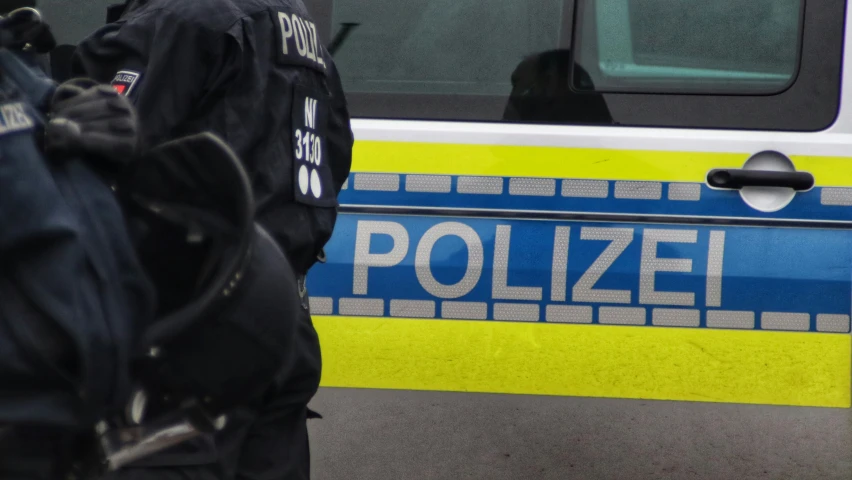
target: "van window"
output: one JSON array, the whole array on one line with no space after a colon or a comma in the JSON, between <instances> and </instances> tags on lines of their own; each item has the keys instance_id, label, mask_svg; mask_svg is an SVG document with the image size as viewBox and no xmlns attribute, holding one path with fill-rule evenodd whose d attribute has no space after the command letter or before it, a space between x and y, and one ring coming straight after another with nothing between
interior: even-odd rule
<instances>
[{"instance_id":1,"label":"van window","mask_svg":"<svg viewBox=\"0 0 852 480\"><path fill-rule=\"evenodd\" d=\"M491 95L508 96L511 89L511 74L520 61L528 54L554 48L559 42L563 0L477 0L338 0L334 2L333 24L352 22L360 24L335 59L350 90L369 93L449 94L462 95Z\"/></svg>"},{"instance_id":2,"label":"van window","mask_svg":"<svg viewBox=\"0 0 852 480\"><path fill-rule=\"evenodd\" d=\"M810 131L825 129L835 121L839 107L845 0L408 0L317 0L310 5L331 38L345 22L360 24L335 54L354 116L369 118L455 120L582 125L616 125L732 129Z\"/></svg>"},{"instance_id":3,"label":"van window","mask_svg":"<svg viewBox=\"0 0 852 480\"><path fill-rule=\"evenodd\" d=\"M590 125L611 125L801 131L817 131L832 125L838 113L846 0L306 0L327 44L346 22L358 24L334 54L354 117L369 118ZM40 0L39 5L62 43L74 44L103 23L106 6L116 0Z\"/></svg>"},{"instance_id":4,"label":"van window","mask_svg":"<svg viewBox=\"0 0 852 480\"><path fill-rule=\"evenodd\" d=\"M335 55L353 110L358 116L402 118L432 118L462 120L501 120L513 89L513 73L528 56L557 49L561 42L570 42L570 19L573 14L573 1L554 0L321 0L316 5L307 5L315 11L328 12L330 31L335 33L343 23L359 23L357 27Z\"/></svg>"},{"instance_id":5,"label":"van window","mask_svg":"<svg viewBox=\"0 0 852 480\"><path fill-rule=\"evenodd\" d=\"M706 94L731 93L777 94L791 84L797 74L804 0L705 0L701 2L686 0L583 0L579 6L575 63L591 75L591 83L583 84L575 80L575 89L602 91L691 92Z\"/></svg>"}]
</instances>

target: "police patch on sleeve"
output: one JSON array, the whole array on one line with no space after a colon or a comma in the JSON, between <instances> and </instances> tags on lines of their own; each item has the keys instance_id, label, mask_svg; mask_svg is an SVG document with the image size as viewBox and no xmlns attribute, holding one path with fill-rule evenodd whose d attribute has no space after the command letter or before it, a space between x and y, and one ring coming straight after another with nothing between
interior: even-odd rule
<instances>
[{"instance_id":1,"label":"police patch on sleeve","mask_svg":"<svg viewBox=\"0 0 852 480\"><path fill-rule=\"evenodd\" d=\"M322 73L326 73L327 66L323 56L323 50L319 42L317 30L315 23L295 13L282 11L274 8L270 10L278 44L276 48L278 64L293 65L309 67Z\"/></svg>"},{"instance_id":2,"label":"police patch on sleeve","mask_svg":"<svg viewBox=\"0 0 852 480\"><path fill-rule=\"evenodd\" d=\"M300 203L313 206L326 207L336 206L337 202L329 160L326 156L328 104L325 97L307 88L296 86L294 92L292 114L293 176L295 200Z\"/></svg>"},{"instance_id":3,"label":"police patch on sleeve","mask_svg":"<svg viewBox=\"0 0 852 480\"><path fill-rule=\"evenodd\" d=\"M142 75L138 72L127 70L120 70L116 75L110 85L120 94L125 96L129 95L138 82L141 76Z\"/></svg>"}]
</instances>

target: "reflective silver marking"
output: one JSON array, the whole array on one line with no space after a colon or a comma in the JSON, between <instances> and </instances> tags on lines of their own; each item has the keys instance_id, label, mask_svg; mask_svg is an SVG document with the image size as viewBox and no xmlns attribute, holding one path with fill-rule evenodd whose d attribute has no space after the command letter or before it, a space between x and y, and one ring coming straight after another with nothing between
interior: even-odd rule
<instances>
[{"instance_id":1,"label":"reflective silver marking","mask_svg":"<svg viewBox=\"0 0 852 480\"><path fill-rule=\"evenodd\" d=\"M701 184L687 183L670 183L668 187L668 199L675 201L699 201L701 197Z\"/></svg>"},{"instance_id":2,"label":"reflective silver marking","mask_svg":"<svg viewBox=\"0 0 852 480\"><path fill-rule=\"evenodd\" d=\"M452 176L424 175L407 175L405 182L405 190L408 192L433 193L450 193L452 186Z\"/></svg>"},{"instance_id":3,"label":"reflective silver marking","mask_svg":"<svg viewBox=\"0 0 852 480\"><path fill-rule=\"evenodd\" d=\"M706 282L706 297L705 302L707 307L721 307L722 297L722 278L724 258L725 231L711 231L710 236L708 252L708 262ZM734 327L725 327L728 328L736 328Z\"/></svg>"},{"instance_id":4,"label":"reflective silver marking","mask_svg":"<svg viewBox=\"0 0 852 480\"><path fill-rule=\"evenodd\" d=\"M713 310L707 310L707 327L711 328L730 329L754 329L755 325L755 313L748 311L735 311Z\"/></svg>"},{"instance_id":5,"label":"reflective silver marking","mask_svg":"<svg viewBox=\"0 0 852 480\"><path fill-rule=\"evenodd\" d=\"M689 292L655 291L656 272L672 272L687 273L692 272L692 260L685 258L663 258L657 257L657 247L659 243L697 243L698 230L666 230L649 228L643 231L643 236L640 271L639 302L643 304L681 306L695 306L695 293Z\"/></svg>"},{"instance_id":6,"label":"reflective silver marking","mask_svg":"<svg viewBox=\"0 0 852 480\"><path fill-rule=\"evenodd\" d=\"M700 327L700 310L690 309L674 309L654 308L652 314L652 321L653 325L661 326L682 327Z\"/></svg>"},{"instance_id":7,"label":"reflective silver marking","mask_svg":"<svg viewBox=\"0 0 852 480\"><path fill-rule=\"evenodd\" d=\"M827 188L825 187L821 189L821 194L820 196L822 205L837 206L852 206L852 188Z\"/></svg>"},{"instance_id":8,"label":"reflective silver marking","mask_svg":"<svg viewBox=\"0 0 852 480\"><path fill-rule=\"evenodd\" d=\"M599 324L628 325L646 325L646 309L633 307L599 307Z\"/></svg>"},{"instance_id":9,"label":"reflective silver marking","mask_svg":"<svg viewBox=\"0 0 852 480\"><path fill-rule=\"evenodd\" d=\"M562 181L562 188L561 195L564 197L589 198L607 198L609 188L608 181L592 180L567 179Z\"/></svg>"},{"instance_id":10,"label":"reflective silver marking","mask_svg":"<svg viewBox=\"0 0 852 480\"><path fill-rule=\"evenodd\" d=\"M394 174L356 173L354 176L354 189L366 191L382 191L395 192L399 190L400 186L400 175Z\"/></svg>"},{"instance_id":11,"label":"reflective silver marking","mask_svg":"<svg viewBox=\"0 0 852 480\"><path fill-rule=\"evenodd\" d=\"M594 286L607 270L625 250L632 241L634 233L633 229L627 228L613 228L581 227L581 240L610 240L611 242L601 254L586 271L573 287L572 292L572 302L597 303L616 303L629 304L631 300L631 290L593 289Z\"/></svg>"},{"instance_id":12,"label":"reflective silver marking","mask_svg":"<svg viewBox=\"0 0 852 480\"><path fill-rule=\"evenodd\" d=\"M436 314L436 306L434 301L402 300L391 300L390 305L390 316L395 317L420 318L435 318Z\"/></svg>"},{"instance_id":13,"label":"reflective silver marking","mask_svg":"<svg viewBox=\"0 0 852 480\"><path fill-rule=\"evenodd\" d=\"M441 317L445 319L480 320L487 320L488 307L487 303L481 302L467 302L443 301L441 307Z\"/></svg>"},{"instance_id":14,"label":"reflective silver marking","mask_svg":"<svg viewBox=\"0 0 852 480\"><path fill-rule=\"evenodd\" d=\"M782 330L805 331L810 330L810 315L806 313L765 312L761 316L761 328L765 330Z\"/></svg>"},{"instance_id":15,"label":"reflective silver marking","mask_svg":"<svg viewBox=\"0 0 852 480\"><path fill-rule=\"evenodd\" d=\"M347 298L341 298L339 301L339 315L367 316L375 316L379 317L384 315L384 299Z\"/></svg>"},{"instance_id":16,"label":"reflective silver marking","mask_svg":"<svg viewBox=\"0 0 852 480\"><path fill-rule=\"evenodd\" d=\"M617 181L615 184L615 198L620 199L630 199L659 200L662 198L662 183L658 182L626 181Z\"/></svg>"},{"instance_id":17,"label":"reflective silver marking","mask_svg":"<svg viewBox=\"0 0 852 480\"><path fill-rule=\"evenodd\" d=\"M390 267L399 264L407 254L409 246L409 238L407 230L400 224L396 222L359 220L357 224L353 273L353 295L366 295L368 291L368 272L371 267ZM391 236L394 241L392 251L385 253L370 253L371 236L375 234L383 234Z\"/></svg>"},{"instance_id":18,"label":"reflective silver marking","mask_svg":"<svg viewBox=\"0 0 852 480\"><path fill-rule=\"evenodd\" d=\"M548 305L546 308L546 321L556 323L577 323L588 324L592 323L593 317L593 308L589 306L559 305Z\"/></svg>"},{"instance_id":19,"label":"reflective silver marking","mask_svg":"<svg viewBox=\"0 0 852 480\"><path fill-rule=\"evenodd\" d=\"M494 320L505 321L513 321L536 322L540 320L540 310L539 305L527 304L494 303Z\"/></svg>"},{"instance_id":20,"label":"reflective silver marking","mask_svg":"<svg viewBox=\"0 0 852 480\"><path fill-rule=\"evenodd\" d=\"M443 222L432 227L421 237L415 256L415 272L419 282L424 289L435 297L447 299L459 298L469 293L480 280L484 261L484 252L481 239L474 229L464 223L456 222ZM468 261L465 267L465 274L456 284L448 285L443 284L434 278L431 269L431 259L432 251L437 241L446 236L455 236L463 240L468 251Z\"/></svg>"},{"instance_id":21,"label":"reflective silver marking","mask_svg":"<svg viewBox=\"0 0 852 480\"><path fill-rule=\"evenodd\" d=\"M349 179L347 178L344 182L342 186L342 190L347 190L349 186Z\"/></svg>"},{"instance_id":22,"label":"reflective silver marking","mask_svg":"<svg viewBox=\"0 0 852 480\"><path fill-rule=\"evenodd\" d=\"M322 315L331 315L333 312L333 299L329 297L309 297L309 305L311 314Z\"/></svg>"},{"instance_id":23,"label":"reflective silver marking","mask_svg":"<svg viewBox=\"0 0 852 480\"><path fill-rule=\"evenodd\" d=\"M458 178L457 191L462 194L478 194L499 195L503 193L503 178L497 177L467 177L463 176Z\"/></svg>"},{"instance_id":24,"label":"reflective silver marking","mask_svg":"<svg viewBox=\"0 0 852 480\"><path fill-rule=\"evenodd\" d=\"M817 314L817 330L821 332L845 333L849 333L850 329L850 315Z\"/></svg>"},{"instance_id":25,"label":"reflective silver marking","mask_svg":"<svg viewBox=\"0 0 852 480\"><path fill-rule=\"evenodd\" d=\"M556 302L565 302L567 289L567 275L568 257L570 234L570 227L561 226L557 226L555 233L552 268L551 285L551 301Z\"/></svg>"},{"instance_id":26,"label":"reflective silver marking","mask_svg":"<svg viewBox=\"0 0 852 480\"><path fill-rule=\"evenodd\" d=\"M551 197L556 195L556 183L555 179L527 178L511 178L509 184L509 191L510 195L525 196L532 196Z\"/></svg>"},{"instance_id":27,"label":"reflective silver marking","mask_svg":"<svg viewBox=\"0 0 852 480\"><path fill-rule=\"evenodd\" d=\"M497 225L494 244L494 255L492 273L492 299L499 300L520 300L541 301L543 295L541 287L514 286L508 286L509 258L509 253L511 233L511 225ZM458 298L456 297L445 297L448 298Z\"/></svg>"}]
</instances>

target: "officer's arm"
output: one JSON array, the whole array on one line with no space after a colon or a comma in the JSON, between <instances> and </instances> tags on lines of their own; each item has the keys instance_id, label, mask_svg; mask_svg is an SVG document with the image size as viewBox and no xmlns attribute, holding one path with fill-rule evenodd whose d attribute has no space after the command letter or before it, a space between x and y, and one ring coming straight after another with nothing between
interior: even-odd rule
<instances>
[{"instance_id":1,"label":"officer's arm","mask_svg":"<svg viewBox=\"0 0 852 480\"><path fill-rule=\"evenodd\" d=\"M130 17L124 24L108 24L79 45L72 63L75 75L83 75L108 83L132 100L138 111L143 147L150 147L192 132L186 131L188 122L208 97L216 94L215 90L222 81L221 68L229 63L226 54L228 35L206 29L190 19L185 19L173 13L154 10Z\"/></svg>"}]
</instances>

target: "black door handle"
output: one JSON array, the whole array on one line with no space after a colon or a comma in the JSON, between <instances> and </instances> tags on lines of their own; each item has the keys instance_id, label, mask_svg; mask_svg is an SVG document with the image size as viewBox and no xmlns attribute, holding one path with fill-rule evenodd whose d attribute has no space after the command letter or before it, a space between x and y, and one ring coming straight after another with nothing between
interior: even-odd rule
<instances>
[{"instance_id":1,"label":"black door handle","mask_svg":"<svg viewBox=\"0 0 852 480\"><path fill-rule=\"evenodd\" d=\"M811 189L815 182L813 175L807 172L787 172L756 170L730 169L714 169L707 173L707 183L712 187L724 189L741 189L745 187L784 187L791 188L797 191L806 191Z\"/></svg>"}]
</instances>

